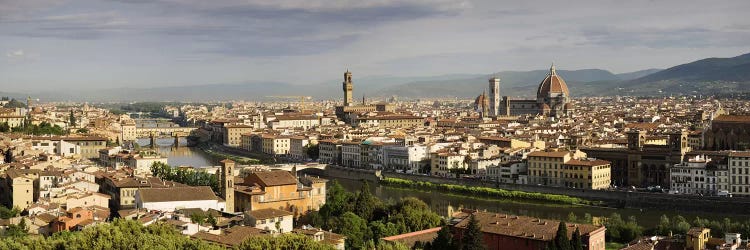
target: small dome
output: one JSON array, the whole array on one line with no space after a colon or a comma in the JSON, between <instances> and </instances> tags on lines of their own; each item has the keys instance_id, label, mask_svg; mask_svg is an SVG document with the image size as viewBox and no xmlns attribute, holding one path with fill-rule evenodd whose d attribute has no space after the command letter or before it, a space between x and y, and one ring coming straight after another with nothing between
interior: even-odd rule
<instances>
[{"instance_id":1,"label":"small dome","mask_svg":"<svg viewBox=\"0 0 750 250\"><path fill-rule=\"evenodd\" d=\"M567 85L563 79L557 75L553 64L550 69L550 72L544 80L540 84L538 88L537 94L537 98L542 98L549 97L551 92L552 93L564 94L564 95L569 97L569 91Z\"/></svg>"}]
</instances>

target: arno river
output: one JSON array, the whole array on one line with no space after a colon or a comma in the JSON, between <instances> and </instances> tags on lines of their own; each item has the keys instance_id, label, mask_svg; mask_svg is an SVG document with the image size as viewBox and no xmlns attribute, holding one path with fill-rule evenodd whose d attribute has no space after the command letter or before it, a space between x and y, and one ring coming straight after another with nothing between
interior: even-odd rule
<instances>
[{"instance_id":1,"label":"arno river","mask_svg":"<svg viewBox=\"0 0 750 250\"><path fill-rule=\"evenodd\" d=\"M377 184L371 184L371 191L378 197L386 201L400 199L404 197L416 197L430 205L434 211L443 216L447 216L453 211L462 208L485 210L492 212L496 212L537 217L549 219L565 219L571 211L579 218L583 218L586 212L595 217L607 216L614 212L619 213L625 220L630 216L635 216L640 225L650 227L657 224L661 215L665 214L671 218L678 214L674 211L630 209L619 209L595 207L552 204L540 202L473 198L465 196L426 191L381 186ZM168 161L170 165L175 166L184 165L198 167L218 165L218 159L214 159L209 155L197 148L184 147L176 148L171 147L172 139L157 139L158 150L169 157ZM717 220L728 217L735 221L749 219L750 215L740 216L734 215L726 216L719 214L694 213L678 212L690 222L697 216ZM362 185L360 181L341 179L336 180L348 190L354 192L360 189ZM148 138L138 140L139 145L145 146L149 144Z\"/></svg>"}]
</instances>

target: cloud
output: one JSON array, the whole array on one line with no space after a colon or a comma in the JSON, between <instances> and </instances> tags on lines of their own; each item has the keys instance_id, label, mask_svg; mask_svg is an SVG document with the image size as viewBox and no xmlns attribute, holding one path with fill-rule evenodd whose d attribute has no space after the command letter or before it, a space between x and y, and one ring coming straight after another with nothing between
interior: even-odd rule
<instances>
[{"instance_id":1,"label":"cloud","mask_svg":"<svg viewBox=\"0 0 750 250\"><path fill-rule=\"evenodd\" d=\"M6 57L13 58L17 58L24 57L25 55L24 50L20 49L22 50L17 50L11 51L7 53L6 52Z\"/></svg>"}]
</instances>

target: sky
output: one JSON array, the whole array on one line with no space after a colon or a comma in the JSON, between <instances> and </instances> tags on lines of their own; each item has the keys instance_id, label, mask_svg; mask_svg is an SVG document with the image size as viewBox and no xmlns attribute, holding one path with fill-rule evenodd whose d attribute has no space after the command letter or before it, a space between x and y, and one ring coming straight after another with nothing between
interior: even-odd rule
<instances>
[{"instance_id":1,"label":"sky","mask_svg":"<svg viewBox=\"0 0 750 250\"><path fill-rule=\"evenodd\" d=\"M428 76L450 74L487 74L500 71L545 69L553 62L558 69L600 68L620 73L651 68L664 68L708 57L731 57L750 52L750 0L725 1L624 1L620 0L570 1L506 1L434 0L428 1L348 0L209 0L0 0L0 91L32 91L81 88L100 89L127 87L177 86L264 81L285 82L295 84L318 84L331 80L339 81L340 76L347 68L354 73L354 78L366 76Z\"/></svg>"}]
</instances>

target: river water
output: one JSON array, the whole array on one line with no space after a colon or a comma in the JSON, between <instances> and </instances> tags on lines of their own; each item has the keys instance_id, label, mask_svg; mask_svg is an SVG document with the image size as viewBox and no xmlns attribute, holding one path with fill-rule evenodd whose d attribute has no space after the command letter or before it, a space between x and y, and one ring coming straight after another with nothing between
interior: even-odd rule
<instances>
[{"instance_id":1,"label":"river water","mask_svg":"<svg viewBox=\"0 0 750 250\"><path fill-rule=\"evenodd\" d=\"M719 220L729 216L733 221L750 219L750 215L732 215L696 213L641 209L620 209L584 206L551 204L551 203L515 200L485 199L428 191L381 186L375 183L371 183L371 192L381 199L387 201L395 201L405 197L416 197L428 204L435 211L442 216L447 216L462 208L484 210L491 212L495 212L551 219L566 219L571 212L581 219L588 213L594 218L608 216L615 212L620 214L625 219L631 216L635 216L641 226L654 227L659 221L659 217L663 214L672 217L679 214L691 221L697 216L715 220ZM202 167L219 165L218 159L214 159L209 155L198 148L188 147L172 147L173 139L169 138L157 139L157 150L168 156L168 163L173 166L185 166ZM362 185L361 181L342 179L336 179L347 191L355 192L361 189ZM149 144L148 138L143 138L138 140L139 145L145 146ZM180 145L185 145L184 141L180 141Z\"/></svg>"}]
</instances>

